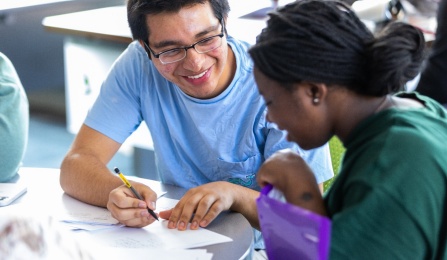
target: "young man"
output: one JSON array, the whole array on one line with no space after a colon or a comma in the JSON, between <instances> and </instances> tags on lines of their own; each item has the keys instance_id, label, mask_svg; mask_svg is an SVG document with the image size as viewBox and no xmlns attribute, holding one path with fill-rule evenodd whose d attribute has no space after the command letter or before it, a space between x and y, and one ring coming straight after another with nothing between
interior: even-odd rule
<instances>
[{"instance_id":1,"label":"young man","mask_svg":"<svg viewBox=\"0 0 447 260\"><path fill-rule=\"evenodd\" d=\"M132 183L145 200L139 201L106 166L109 161L118 150L121 144L144 120L148 126L153 139L159 174L163 183L172 184L190 189L173 210L160 213L161 217L170 219L169 227L184 230L191 219L191 229L207 226L222 210L233 210L244 214L256 212L250 204L259 194L255 176L261 164L274 152L286 148L295 147L315 171L317 181L321 183L333 176L327 146L306 153L285 140L285 133L266 121L265 115L266 109L264 102L258 92L252 74L252 63L247 52L248 44L237 41L226 34L225 23L229 9L228 2L223 0L198 1L130 0L128 4L128 19L133 36L137 41L133 42L115 63L103 85L99 96L61 166L61 185L65 192L78 199L88 203L109 208L114 217L127 226L142 227L154 222L145 207L155 209L156 194L148 187L139 183Z\"/></svg>"}]
</instances>

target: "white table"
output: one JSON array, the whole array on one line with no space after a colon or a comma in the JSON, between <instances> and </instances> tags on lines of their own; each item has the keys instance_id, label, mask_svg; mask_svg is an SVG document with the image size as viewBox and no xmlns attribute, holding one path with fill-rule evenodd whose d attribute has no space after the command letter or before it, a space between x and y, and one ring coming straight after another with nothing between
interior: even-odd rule
<instances>
[{"instance_id":1,"label":"white table","mask_svg":"<svg viewBox=\"0 0 447 260\"><path fill-rule=\"evenodd\" d=\"M0 207L0 215L10 213L15 208L21 208L26 207L27 212L29 211L31 215L36 215L47 214L61 208L69 207L74 204L83 202L78 201L64 193L59 184L59 169L41 168L21 168L19 172L20 175L19 182L27 183L28 189L27 193L14 202L11 206ZM234 241L202 247L213 254L213 260L242 259L250 257L253 240L253 232L249 223L240 213L230 212L224 212L207 227L208 230L230 237ZM151 187L159 187L166 191L165 197L175 199L180 199L186 191L185 189L169 185L164 185L155 181L145 180L145 184L149 183Z\"/></svg>"}]
</instances>

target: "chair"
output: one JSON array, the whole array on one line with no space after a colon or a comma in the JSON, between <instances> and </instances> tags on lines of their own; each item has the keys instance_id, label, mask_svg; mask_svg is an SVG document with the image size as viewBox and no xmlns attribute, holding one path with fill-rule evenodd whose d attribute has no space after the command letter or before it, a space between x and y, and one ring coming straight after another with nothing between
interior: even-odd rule
<instances>
[{"instance_id":1,"label":"chair","mask_svg":"<svg viewBox=\"0 0 447 260\"><path fill-rule=\"evenodd\" d=\"M334 177L323 183L324 191L327 191L332 184L336 177L338 173L342 158L344 154L345 150L345 148L342 143L338 138L339 137L333 136L329 141L329 146L332 164L333 169L334 173Z\"/></svg>"}]
</instances>

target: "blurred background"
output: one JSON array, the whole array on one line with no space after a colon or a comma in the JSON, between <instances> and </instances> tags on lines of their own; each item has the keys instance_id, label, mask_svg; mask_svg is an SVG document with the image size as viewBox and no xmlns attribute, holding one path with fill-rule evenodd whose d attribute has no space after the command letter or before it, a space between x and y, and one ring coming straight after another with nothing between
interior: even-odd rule
<instances>
[{"instance_id":1,"label":"blurred background","mask_svg":"<svg viewBox=\"0 0 447 260\"><path fill-rule=\"evenodd\" d=\"M59 168L63 158L74 138L74 133L67 132L64 66L64 41L66 35L47 31L41 23L45 17L68 13L125 4L123 0L0 0L0 49L13 63L25 89L30 103L30 121L28 146L22 166L31 167L40 167ZM119 166L126 174L133 175L133 169L132 152L121 152L116 155L111 164Z\"/></svg>"}]
</instances>

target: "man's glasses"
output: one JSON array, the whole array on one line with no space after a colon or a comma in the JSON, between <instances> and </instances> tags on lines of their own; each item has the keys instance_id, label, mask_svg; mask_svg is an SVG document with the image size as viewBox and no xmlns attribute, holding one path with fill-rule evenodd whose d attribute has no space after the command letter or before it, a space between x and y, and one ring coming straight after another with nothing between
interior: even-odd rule
<instances>
[{"instance_id":1,"label":"man's glasses","mask_svg":"<svg viewBox=\"0 0 447 260\"><path fill-rule=\"evenodd\" d=\"M224 24L221 19L220 23L222 27L221 33L217 35L208 37L197 42L191 45L182 47L174 48L169 50L163 51L157 54L150 48L148 42L144 42L145 46L151 53L154 57L159 59L162 64L168 64L183 60L187 54L187 50L193 48L199 53L201 54L209 52L218 48L222 45L222 38L224 35Z\"/></svg>"}]
</instances>

